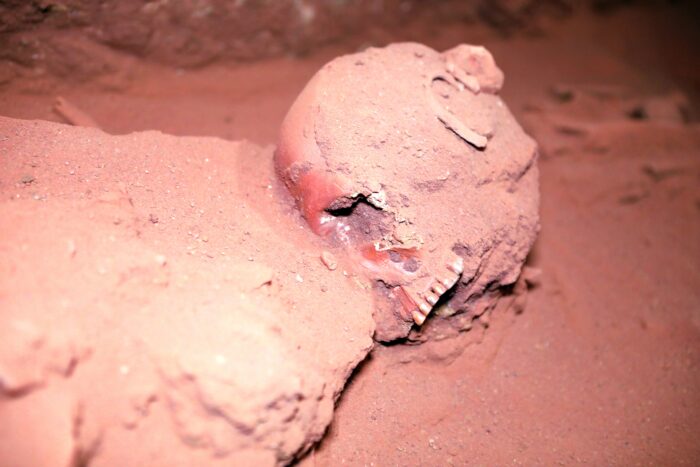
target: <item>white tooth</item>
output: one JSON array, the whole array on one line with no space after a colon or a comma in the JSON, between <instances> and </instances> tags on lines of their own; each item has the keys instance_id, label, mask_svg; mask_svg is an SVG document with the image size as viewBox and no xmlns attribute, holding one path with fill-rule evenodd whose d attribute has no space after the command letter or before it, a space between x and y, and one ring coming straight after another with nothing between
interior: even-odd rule
<instances>
[{"instance_id":1,"label":"white tooth","mask_svg":"<svg viewBox=\"0 0 700 467\"><path fill-rule=\"evenodd\" d=\"M456 277L452 279L448 279L446 278L441 281L444 286L448 289L450 289L456 282Z\"/></svg>"},{"instance_id":2,"label":"white tooth","mask_svg":"<svg viewBox=\"0 0 700 467\"><path fill-rule=\"evenodd\" d=\"M460 275L463 271L463 259L460 257L457 259L452 263L448 265L449 269L453 271L454 273Z\"/></svg>"},{"instance_id":3,"label":"white tooth","mask_svg":"<svg viewBox=\"0 0 700 467\"><path fill-rule=\"evenodd\" d=\"M437 282L433 284L432 289L434 291L439 295L443 295L446 291L445 287L439 283L438 284Z\"/></svg>"},{"instance_id":4,"label":"white tooth","mask_svg":"<svg viewBox=\"0 0 700 467\"><path fill-rule=\"evenodd\" d=\"M419 305L420 310L426 315L430 313L431 309L431 307L426 303L424 302Z\"/></svg>"},{"instance_id":5,"label":"white tooth","mask_svg":"<svg viewBox=\"0 0 700 467\"><path fill-rule=\"evenodd\" d=\"M422 315L419 311L415 310L411 313L415 323L419 325L422 325L426 318L426 316Z\"/></svg>"},{"instance_id":6,"label":"white tooth","mask_svg":"<svg viewBox=\"0 0 700 467\"><path fill-rule=\"evenodd\" d=\"M429 293L425 293L426 299L430 304L434 306L437 302L438 301L438 297L433 294Z\"/></svg>"}]
</instances>

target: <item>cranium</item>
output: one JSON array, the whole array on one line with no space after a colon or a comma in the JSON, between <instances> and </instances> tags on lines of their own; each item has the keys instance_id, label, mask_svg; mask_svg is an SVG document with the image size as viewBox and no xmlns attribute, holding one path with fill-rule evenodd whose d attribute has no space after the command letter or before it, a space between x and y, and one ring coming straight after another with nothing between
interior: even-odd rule
<instances>
[{"instance_id":1,"label":"cranium","mask_svg":"<svg viewBox=\"0 0 700 467\"><path fill-rule=\"evenodd\" d=\"M535 142L525 134L497 94L504 80L490 53L481 47L462 45L441 54L420 44L403 43L337 58L323 67L306 86L289 111L282 125L274 163L312 230L335 244L343 244L360 269L375 282L379 306L377 338L384 341L406 335L412 321L420 325L437 305L445 315L467 310L488 290L515 282L538 229L538 187Z\"/></svg>"}]
</instances>

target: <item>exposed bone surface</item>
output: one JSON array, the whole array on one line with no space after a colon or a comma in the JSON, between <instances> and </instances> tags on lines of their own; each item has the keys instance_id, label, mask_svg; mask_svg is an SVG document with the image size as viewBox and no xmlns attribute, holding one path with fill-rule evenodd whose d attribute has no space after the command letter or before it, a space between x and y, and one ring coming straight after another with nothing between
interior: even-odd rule
<instances>
[{"instance_id":1,"label":"exposed bone surface","mask_svg":"<svg viewBox=\"0 0 700 467\"><path fill-rule=\"evenodd\" d=\"M406 336L412 320L421 325L442 295L451 288L448 306L457 313L478 309L479 299L486 291L514 283L539 229L538 208L539 201L536 143L524 132L497 93L504 79L490 53L482 47L461 45L442 54L417 43L401 43L338 58L325 65L308 84L291 109L283 123L276 160L280 172L315 231L348 245L348 250L362 250L361 269L388 289L377 287L380 311L376 312L378 340L390 340ZM381 187L383 215L369 224L379 225L378 232L363 227L363 240L352 233L368 221L352 220L369 211L358 209L348 216L332 218L334 202L374 194ZM402 271L389 257L391 253L411 259L420 267ZM374 245L374 250L367 254L367 245Z\"/></svg>"}]
</instances>

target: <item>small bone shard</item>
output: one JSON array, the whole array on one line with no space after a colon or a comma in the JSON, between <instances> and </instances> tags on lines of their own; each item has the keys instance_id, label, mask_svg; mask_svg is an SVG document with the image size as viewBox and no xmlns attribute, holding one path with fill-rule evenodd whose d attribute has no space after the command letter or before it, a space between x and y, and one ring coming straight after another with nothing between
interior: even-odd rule
<instances>
[{"instance_id":1,"label":"small bone shard","mask_svg":"<svg viewBox=\"0 0 700 467\"><path fill-rule=\"evenodd\" d=\"M484 136L477 133L473 130L469 128L447 109L437 101L430 87L427 87L426 95L430 106L436 116L446 127L468 143L479 149L484 149L488 143L488 139ZM430 81L438 80L445 79L441 77L437 77Z\"/></svg>"},{"instance_id":2,"label":"small bone shard","mask_svg":"<svg viewBox=\"0 0 700 467\"><path fill-rule=\"evenodd\" d=\"M446 70L460 83L472 92L476 94L480 92L481 88L479 82L477 78L468 74L462 69L456 66L454 62L448 61L446 64Z\"/></svg>"}]
</instances>

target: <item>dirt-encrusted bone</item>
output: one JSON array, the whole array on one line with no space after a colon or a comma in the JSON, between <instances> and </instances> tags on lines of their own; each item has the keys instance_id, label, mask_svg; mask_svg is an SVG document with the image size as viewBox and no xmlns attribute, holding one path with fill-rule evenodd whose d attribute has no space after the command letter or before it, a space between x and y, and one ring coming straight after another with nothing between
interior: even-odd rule
<instances>
[{"instance_id":1,"label":"dirt-encrusted bone","mask_svg":"<svg viewBox=\"0 0 700 467\"><path fill-rule=\"evenodd\" d=\"M535 143L522 130L497 94L503 84L503 74L484 47L461 45L441 54L420 44L404 43L341 57L325 65L306 86L284 120L275 157L278 174L282 177L312 229L332 242L344 244L360 270L378 284L377 337L381 341L406 336L413 321L421 325L434 307L445 305L456 312L469 311L486 289L514 283L538 230L538 181ZM353 210L348 216L334 217L332 207L340 200L355 200L359 197L378 208L382 215L375 218L371 210Z\"/></svg>"}]
</instances>

